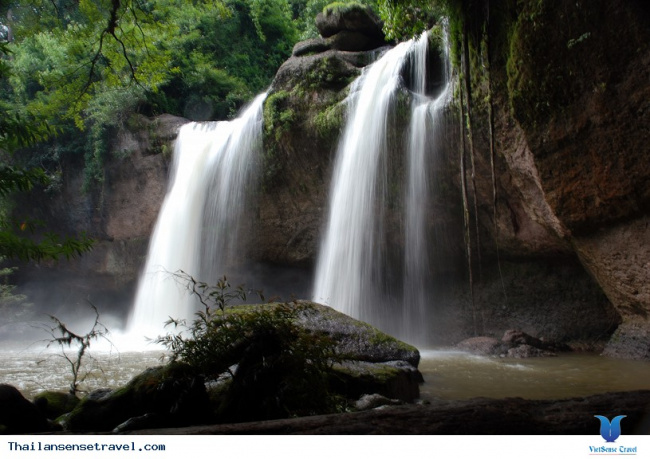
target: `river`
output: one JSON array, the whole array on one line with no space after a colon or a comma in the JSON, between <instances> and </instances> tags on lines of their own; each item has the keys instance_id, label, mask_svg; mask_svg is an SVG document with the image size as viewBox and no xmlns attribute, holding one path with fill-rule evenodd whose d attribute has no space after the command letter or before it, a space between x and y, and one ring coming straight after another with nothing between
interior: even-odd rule
<instances>
[{"instance_id":1,"label":"river","mask_svg":"<svg viewBox=\"0 0 650 459\"><path fill-rule=\"evenodd\" d=\"M593 354L569 353L558 356L527 359L510 359L474 356L463 352L448 350L424 350L419 368L426 382L420 387L422 400L447 399L466 399L474 397L502 398L509 397L519 397L531 399L556 399L583 396L612 391L650 389L650 362L618 360ZM32 346L12 346L10 350L0 351L0 382L14 385L29 399L39 392L45 390L67 391L71 380L69 365L56 350ZM145 351L116 352L116 350L92 352L92 359L86 359L87 364L83 373L88 375L80 387L85 391L105 387L115 388L126 383L134 376L149 367L161 364L164 354L162 349L152 349Z\"/></svg>"}]
</instances>

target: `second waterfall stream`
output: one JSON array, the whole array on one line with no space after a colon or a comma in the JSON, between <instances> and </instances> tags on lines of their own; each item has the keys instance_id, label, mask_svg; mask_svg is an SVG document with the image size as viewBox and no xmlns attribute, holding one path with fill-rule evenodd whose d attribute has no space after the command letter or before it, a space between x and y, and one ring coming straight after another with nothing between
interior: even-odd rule
<instances>
[{"instance_id":1,"label":"second waterfall stream","mask_svg":"<svg viewBox=\"0 0 650 459\"><path fill-rule=\"evenodd\" d=\"M436 146L435 125L449 97L449 78L444 78L443 89L436 98L426 98L427 64L429 35L425 32L420 38L399 44L366 69L351 87L346 125L338 146L330 192L329 215L322 242L315 275L314 300L331 306L351 316L368 322L411 343L422 344L426 341L426 313L430 300L429 296L430 276L425 218L426 201L429 197L429 149ZM390 178L391 166L389 152L394 150L397 97L405 86L404 74L411 79L410 125L405 145L397 150L406 151L402 188L398 193L402 202L396 203ZM390 207L403 207L403 239L399 241L388 238L386 220ZM392 256L395 246L402 246L401 261Z\"/></svg>"}]
</instances>

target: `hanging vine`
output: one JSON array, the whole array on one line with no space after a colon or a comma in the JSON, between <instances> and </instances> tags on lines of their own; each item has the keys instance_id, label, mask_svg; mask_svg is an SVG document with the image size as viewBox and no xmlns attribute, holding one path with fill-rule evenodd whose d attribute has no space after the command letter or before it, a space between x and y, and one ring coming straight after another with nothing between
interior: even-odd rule
<instances>
[{"instance_id":1,"label":"hanging vine","mask_svg":"<svg viewBox=\"0 0 650 459\"><path fill-rule=\"evenodd\" d=\"M464 238L468 269L470 296L472 310L474 333L476 336L478 334L476 317L476 310L474 294L474 290L472 252L469 205L466 170L465 147L465 141L466 137L465 128L465 124L461 121L465 119L464 91L463 86L459 81L459 97L460 101L459 106L461 123L460 124L460 135L459 156L460 168L461 190L463 206Z\"/></svg>"},{"instance_id":2,"label":"hanging vine","mask_svg":"<svg viewBox=\"0 0 650 459\"><path fill-rule=\"evenodd\" d=\"M507 295L504 283L500 259L499 239L498 216L497 204L498 198L498 191L496 179L496 154L494 128L494 115L491 67L490 38L490 0L485 1L485 10L484 14L485 20L483 24L483 45L480 51L485 54L483 60L484 66L484 70L487 82L488 138L490 158L490 162L492 193L492 203L496 257L498 271L504 297L507 303Z\"/></svg>"}]
</instances>

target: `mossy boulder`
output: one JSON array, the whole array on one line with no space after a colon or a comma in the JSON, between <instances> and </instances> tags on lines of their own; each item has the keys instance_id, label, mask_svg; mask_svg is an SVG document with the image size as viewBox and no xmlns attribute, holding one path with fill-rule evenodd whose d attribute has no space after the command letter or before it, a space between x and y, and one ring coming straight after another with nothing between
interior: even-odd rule
<instances>
[{"instance_id":1,"label":"mossy boulder","mask_svg":"<svg viewBox=\"0 0 650 459\"><path fill-rule=\"evenodd\" d=\"M151 368L133 378L126 386L94 396L88 396L68 415L62 421L66 430L79 431L110 431L131 418L152 414L164 419L166 426L175 426L204 423L209 419L208 400L203 380L189 365L177 363L164 366Z\"/></svg>"},{"instance_id":2,"label":"mossy boulder","mask_svg":"<svg viewBox=\"0 0 650 459\"><path fill-rule=\"evenodd\" d=\"M406 362L416 369L420 359L420 352L416 348L393 337L368 324L341 313L330 307L311 302L298 302L302 304L309 304L309 308L305 309L302 315L303 326L309 330L328 335L336 344L336 352L343 360L377 363L400 361Z\"/></svg>"},{"instance_id":3,"label":"mossy boulder","mask_svg":"<svg viewBox=\"0 0 650 459\"><path fill-rule=\"evenodd\" d=\"M385 397L406 402L412 402L419 397L419 386L424 380L417 368L405 361L372 362L348 360L335 364L332 368L331 387L337 392L350 399L357 399L366 394L378 394Z\"/></svg>"},{"instance_id":4,"label":"mossy boulder","mask_svg":"<svg viewBox=\"0 0 650 459\"><path fill-rule=\"evenodd\" d=\"M70 393L53 391L45 391L35 395L33 402L36 407L49 419L56 419L62 415L71 412L80 403L80 399L76 396Z\"/></svg>"},{"instance_id":5,"label":"mossy boulder","mask_svg":"<svg viewBox=\"0 0 650 459\"><path fill-rule=\"evenodd\" d=\"M308 301L296 301L295 306L300 311L297 317L297 324L306 331L315 336L326 336L333 344L333 354L336 361L332 362L328 377L331 393L347 399L354 400L365 394L377 393L390 398L411 402L419 396L419 386L423 379L417 368L420 360L420 354L416 348L393 337L364 322L355 319L326 306ZM238 306L233 311L262 307L262 305ZM280 304L263 305L263 307L272 308Z\"/></svg>"}]
</instances>

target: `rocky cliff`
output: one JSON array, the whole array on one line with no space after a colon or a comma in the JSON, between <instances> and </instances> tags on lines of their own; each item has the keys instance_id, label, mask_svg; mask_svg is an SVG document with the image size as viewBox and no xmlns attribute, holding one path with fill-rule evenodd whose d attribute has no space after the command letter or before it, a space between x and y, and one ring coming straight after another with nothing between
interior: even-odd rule
<instances>
[{"instance_id":1,"label":"rocky cliff","mask_svg":"<svg viewBox=\"0 0 650 459\"><path fill-rule=\"evenodd\" d=\"M502 126L500 137L506 138L508 131L520 133L520 149L502 149L507 166L530 191L522 195L534 220L571 247L585 268L597 281L623 321L606 347L606 354L646 359L650 359L650 341L648 315L650 304L649 278L650 272L648 217L650 166L648 155L650 115L650 50L644 45L650 38L650 12L645 2L567 2L551 6L528 2L519 12L510 45L507 89L512 108L513 126Z\"/></svg>"}]
</instances>

